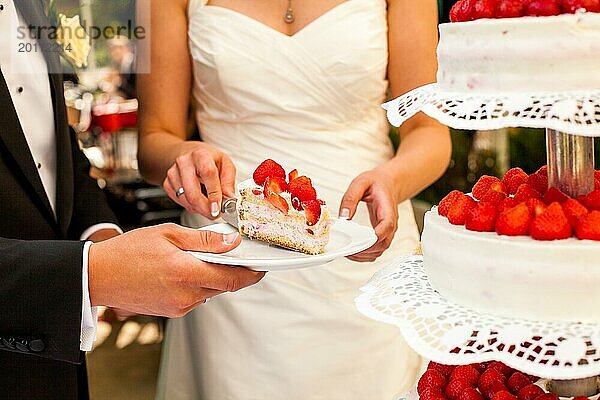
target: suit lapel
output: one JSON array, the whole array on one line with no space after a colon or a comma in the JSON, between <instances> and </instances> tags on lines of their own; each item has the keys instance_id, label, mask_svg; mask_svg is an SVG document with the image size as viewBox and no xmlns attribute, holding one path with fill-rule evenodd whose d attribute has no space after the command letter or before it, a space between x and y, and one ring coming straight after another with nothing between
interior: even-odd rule
<instances>
[{"instance_id":1,"label":"suit lapel","mask_svg":"<svg viewBox=\"0 0 600 400\"><path fill-rule=\"evenodd\" d=\"M40 178L23 132L7 86L2 72L0 70L0 102L3 116L0 119L0 138L7 150L13 158L15 166L15 173L21 175L20 180L23 184L27 192L31 194L34 201L42 211L47 220L52 224L55 224L54 216L44 188Z\"/></svg>"},{"instance_id":2,"label":"suit lapel","mask_svg":"<svg viewBox=\"0 0 600 400\"><path fill-rule=\"evenodd\" d=\"M56 209L57 218L61 232L66 235L73 211L74 186L74 176L70 132L67 121L62 75L57 71L61 71L60 59L55 51L43 52L51 75L49 75L54 111L57 152L57 167L56 182L57 186ZM34 26L49 26L41 0L16 0L15 4L27 22ZM43 35L39 39L42 49L55 49L52 42L47 36Z\"/></svg>"}]
</instances>

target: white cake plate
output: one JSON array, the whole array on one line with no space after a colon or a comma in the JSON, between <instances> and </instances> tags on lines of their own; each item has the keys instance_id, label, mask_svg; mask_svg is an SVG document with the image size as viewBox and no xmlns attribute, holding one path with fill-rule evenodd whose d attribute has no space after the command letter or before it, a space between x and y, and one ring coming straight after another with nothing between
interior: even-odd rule
<instances>
[{"instance_id":1,"label":"white cake plate","mask_svg":"<svg viewBox=\"0 0 600 400\"><path fill-rule=\"evenodd\" d=\"M476 130L492 130L511 127L547 128L567 133L584 136L600 136L600 90L582 91L529 93L508 92L488 94L444 91L435 83L412 90L406 94L384 104L389 121L395 126L399 126L405 121L420 111L455 129Z\"/></svg>"},{"instance_id":2,"label":"white cake plate","mask_svg":"<svg viewBox=\"0 0 600 400\"><path fill-rule=\"evenodd\" d=\"M370 318L398 326L409 345L424 357L444 364L458 365L497 360L525 373L549 379L577 379L600 374L600 324L590 324L559 322L548 322L513 319L484 314L448 301L432 288L425 273L422 256L406 256L396 259L393 263L376 274L367 285L361 288L362 294L355 300L358 310Z\"/></svg>"}]
</instances>

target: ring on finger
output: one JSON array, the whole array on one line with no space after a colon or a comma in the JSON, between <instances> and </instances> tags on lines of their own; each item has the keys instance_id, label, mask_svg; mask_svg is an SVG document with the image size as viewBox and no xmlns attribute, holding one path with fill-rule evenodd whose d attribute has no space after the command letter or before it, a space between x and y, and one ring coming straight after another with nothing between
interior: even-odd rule
<instances>
[{"instance_id":1,"label":"ring on finger","mask_svg":"<svg viewBox=\"0 0 600 400\"><path fill-rule=\"evenodd\" d=\"M175 193L176 197L178 198L185 193L185 191L183 187L179 187Z\"/></svg>"}]
</instances>

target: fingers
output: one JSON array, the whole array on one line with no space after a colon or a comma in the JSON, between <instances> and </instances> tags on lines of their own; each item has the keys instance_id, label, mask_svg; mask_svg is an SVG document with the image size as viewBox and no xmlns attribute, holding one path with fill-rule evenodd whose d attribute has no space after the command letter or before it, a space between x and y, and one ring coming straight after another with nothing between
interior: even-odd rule
<instances>
[{"instance_id":1,"label":"fingers","mask_svg":"<svg viewBox=\"0 0 600 400\"><path fill-rule=\"evenodd\" d=\"M206 190L206 196L208 200L208 207L209 213L205 214L205 216L215 218L219 216L221 207L222 198L221 183L217 166L213 157L208 156L205 152L193 152L193 163L195 166L194 172L195 171Z\"/></svg>"},{"instance_id":2,"label":"fingers","mask_svg":"<svg viewBox=\"0 0 600 400\"><path fill-rule=\"evenodd\" d=\"M206 215L210 213L208 201L202 192L200 181L196 173L196 169L192 158L186 155L177 158L176 163L172 168L177 170L181 183L181 185L184 189L184 194L179 197L184 197L188 204L193 208L188 211L199 213Z\"/></svg>"},{"instance_id":3,"label":"fingers","mask_svg":"<svg viewBox=\"0 0 600 400\"><path fill-rule=\"evenodd\" d=\"M360 253L348 257L351 261L365 262L369 262L373 261L380 256L383 252L389 248L394 237L397 227L397 222L398 216L396 207L391 200L386 201L385 198L376 197L369 207L370 216L374 226L375 233L378 238L377 242L370 248Z\"/></svg>"},{"instance_id":4,"label":"fingers","mask_svg":"<svg viewBox=\"0 0 600 400\"><path fill-rule=\"evenodd\" d=\"M235 190L236 170L235 166L227 155L223 155L221 162L220 175L221 186L223 194L231 198L235 198Z\"/></svg>"},{"instance_id":5,"label":"fingers","mask_svg":"<svg viewBox=\"0 0 600 400\"><path fill-rule=\"evenodd\" d=\"M343 197L340 205L339 214L338 212L340 218L352 219L355 214L358 204L363 198L370 185L367 180L360 177L360 176L353 180Z\"/></svg>"},{"instance_id":6,"label":"fingers","mask_svg":"<svg viewBox=\"0 0 600 400\"><path fill-rule=\"evenodd\" d=\"M207 263L201 261L188 254L185 255L189 258L188 271L190 272L187 276L186 281L191 287L211 289L224 292L234 292L258 282L264 277L265 273L253 271L247 268Z\"/></svg>"},{"instance_id":7,"label":"fingers","mask_svg":"<svg viewBox=\"0 0 600 400\"><path fill-rule=\"evenodd\" d=\"M174 245L182 250L208 252L217 254L224 253L233 249L239 245L241 241L241 236L237 231L229 234L222 234L206 230L200 230L188 228L173 224L167 224L163 226L163 235Z\"/></svg>"},{"instance_id":8,"label":"fingers","mask_svg":"<svg viewBox=\"0 0 600 400\"><path fill-rule=\"evenodd\" d=\"M167 176L163 182L163 188L171 200L172 200L183 207L188 211L193 212L191 205L187 201L186 196L177 196L176 191L181 187L181 182L178 175L173 169L175 168L173 167L167 172Z\"/></svg>"}]
</instances>

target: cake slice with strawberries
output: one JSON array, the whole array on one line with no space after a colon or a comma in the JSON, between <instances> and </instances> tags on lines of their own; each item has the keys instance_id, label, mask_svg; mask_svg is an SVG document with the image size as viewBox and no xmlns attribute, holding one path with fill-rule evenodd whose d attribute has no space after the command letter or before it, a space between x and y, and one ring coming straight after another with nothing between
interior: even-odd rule
<instances>
[{"instance_id":1,"label":"cake slice with strawberries","mask_svg":"<svg viewBox=\"0 0 600 400\"><path fill-rule=\"evenodd\" d=\"M328 209L324 201L320 200L310 178L299 175L296 169L287 174L282 166L273 160L269 159L261 163L253 173L253 178L246 181L240 185L239 192L240 201L238 206L239 220L239 229L242 234L252 239L258 239L269 243L305 253L314 255L323 253L329 241L329 235L332 222Z\"/></svg>"}]
</instances>

